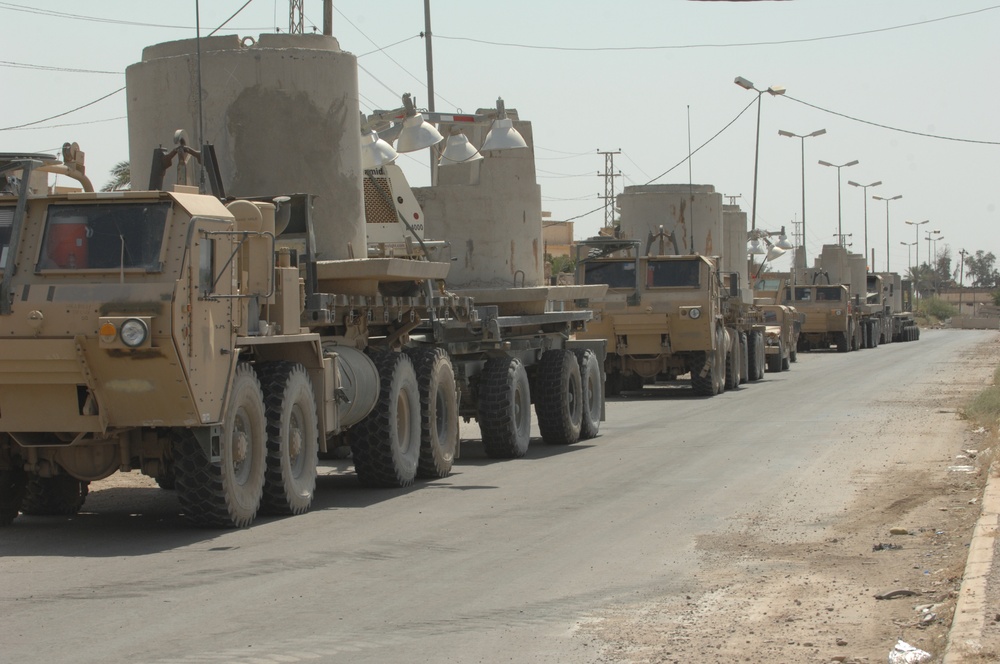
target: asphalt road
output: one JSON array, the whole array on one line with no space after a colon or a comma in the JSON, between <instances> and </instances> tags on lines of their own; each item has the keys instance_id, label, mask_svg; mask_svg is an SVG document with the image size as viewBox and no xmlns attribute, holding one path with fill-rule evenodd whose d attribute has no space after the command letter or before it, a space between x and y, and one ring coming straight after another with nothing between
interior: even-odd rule
<instances>
[{"instance_id":1,"label":"asphalt road","mask_svg":"<svg viewBox=\"0 0 1000 664\"><path fill-rule=\"evenodd\" d=\"M324 467L313 511L297 518L259 520L248 530L219 531L190 528L179 515L174 495L158 489L93 486L84 513L73 519L22 517L0 533L0 662L391 662L592 662L600 659L599 646L579 626L608 606L698 592L705 583L699 539L727 536L746 513L789 514L789 529L817 526L849 505L858 483L837 480L937 450L920 450L906 436L878 437L893 419L906 419L914 409L934 411L955 387L954 369L977 343L997 342L997 332L928 330L917 343L899 343L854 353L802 353L790 372L767 374L764 381L712 398L694 398L686 388L659 387L610 401L599 438L569 447L548 447L534 440L526 458L507 462L487 459L476 441L465 442L453 476L403 491L360 488L345 462Z\"/></svg>"}]
</instances>

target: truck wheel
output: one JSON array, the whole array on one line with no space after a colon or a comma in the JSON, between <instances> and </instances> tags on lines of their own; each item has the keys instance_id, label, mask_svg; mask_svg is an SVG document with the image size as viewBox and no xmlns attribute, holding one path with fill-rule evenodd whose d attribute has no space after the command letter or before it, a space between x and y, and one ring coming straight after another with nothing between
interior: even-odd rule
<instances>
[{"instance_id":1,"label":"truck wheel","mask_svg":"<svg viewBox=\"0 0 1000 664\"><path fill-rule=\"evenodd\" d=\"M761 332L754 330L748 334L748 369L750 381L758 381L763 377L764 367L764 361L761 356L763 349L763 342Z\"/></svg>"},{"instance_id":2,"label":"truck wheel","mask_svg":"<svg viewBox=\"0 0 1000 664\"><path fill-rule=\"evenodd\" d=\"M543 441L548 444L572 444L580 439L582 418L584 409L582 383L579 365L573 352L568 350L552 349L543 354L537 370L535 385L535 411L539 428Z\"/></svg>"},{"instance_id":3,"label":"truck wheel","mask_svg":"<svg viewBox=\"0 0 1000 664\"><path fill-rule=\"evenodd\" d=\"M740 382L741 384L745 384L750 380L749 367L749 356L748 335L744 332L739 332L739 341L741 361Z\"/></svg>"},{"instance_id":4,"label":"truck wheel","mask_svg":"<svg viewBox=\"0 0 1000 664\"><path fill-rule=\"evenodd\" d=\"M780 367L781 371L788 371L790 368L790 354L785 354L783 353Z\"/></svg>"},{"instance_id":5,"label":"truck wheel","mask_svg":"<svg viewBox=\"0 0 1000 664\"><path fill-rule=\"evenodd\" d=\"M858 351L861 345L861 333L860 326L856 325L852 319L849 329L850 331L850 351Z\"/></svg>"},{"instance_id":6,"label":"truck wheel","mask_svg":"<svg viewBox=\"0 0 1000 664\"><path fill-rule=\"evenodd\" d=\"M521 361L512 357L495 357L487 360L480 375L478 417L485 453L492 458L518 458L524 456L529 446L531 419L531 399L528 377Z\"/></svg>"},{"instance_id":7,"label":"truck wheel","mask_svg":"<svg viewBox=\"0 0 1000 664\"><path fill-rule=\"evenodd\" d=\"M603 394L601 378L601 371L596 354L591 349L579 349L574 352L578 362L582 385L582 418L580 428L580 439L592 439L598 435L602 412Z\"/></svg>"},{"instance_id":8,"label":"truck wheel","mask_svg":"<svg viewBox=\"0 0 1000 664\"><path fill-rule=\"evenodd\" d=\"M230 396L222 426L219 462L210 462L193 432L188 429L176 429L173 433L172 453L179 502L187 518L199 525L215 527L247 527L254 519L260 506L265 480L267 426L261 386L252 367L245 362L238 365L230 390Z\"/></svg>"},{"instance_id":9,"label":"truck wheel","mask_svg":"<svg viewBox=\"0 0 1000 664\"><path fill-rule=\"evenodd\" d=\"M26 474L19 468L0 470L0 526L9 526L17 516L22 506L26 489Z\"/></svg>"},{"instance_id":10,"label":"truck wheel","mask_svg":"<svg viewBox=\"0 0 1000 664\"><path fill-rule=\"evenodd\" d=\"M695 361L691 371L691 386L693 391L696 396L701 396L710 397L715 395L715 374L717 370L715 366L716 358L717 357L715 351L698 352L695 356Z\"/></svg>"},{"instance_id":11,"label":"truck wheel","mask_svg":"<svg viewBox=\"0 0 1000 664\"><path fill-rule=\"evenodd\" d=\"M848 334L843 332L839 332L841 333L836 333L835 338L836 348L837 352L842 353L848 352L850 346L850 342L848 338Z\"/></svg>"},{"instance_id":12,"label":"truck wheel","mask_svg":"<svg viewBox=\"0 0 1000 664\"><path fill-rule=\"evenodd\" d=\"M413 348L406 351L414 365L417 377L421 407L421 441L417 472L418 477L443 478L450 474L457 449L459 433L458 414L458 394L453 367L446 350L438 348Z\"/></svg>"},{"instance_id":13,"label":"truck wheel","mask_svg":"<svg viewBox=\"0 0 1000 664\"><path fill-rule=\"evenodd\" d=\"M315 394L307 371L301 364L290 362L271 362L258 365L257 370L262 387L267 421L266 466L261 508L264 513L292 515L301 514L308 510L313 499L316 483L319 443L319 429Z\"/></svg>"},{"instance_id":14,"label":"truck wheel","mask_svg":"<svg viewBox=\"0 0 1000 664\"><path fill-rule=\"evenodd\" d=\"M372 355L380 378L379 400L371 413L354 428L351 438L352 455L359 480L366 486L403 487L411 485L416 475L420 451L421 426L419 389L412 361L402 352L380 352Z\"/></svg>"},{"instance_id":15,"label":"truck wheel","mask_svg":"<svg viewBox=\"0 0 1000 664\"><path fill-rule=\"evenodd\" d=\"M78 513L84 502L88 493L89 482L79 480L67 475L59 475L54 477L46 478L34 476L29 477L27 481L24 498L21 507L21 513L32 515L74 515Z\"/></svg>"},{"instance_id":16,"label":"truck wheel","mask_svg":"<svg viewBox=\"0 0 1000 664\"><path fill-rule=\"evenodd\" d=\"M176 476L172 468L170 468L155 476L154 479L156 483L161 489L168 490L174 490L176 487Z\"/></svg>"},{"instance_id":17,"label":"truck wheel","mask_svg":"<svg viewBox=\"0 0 1000 664\"><path fill-rule=\"evenodd\" d=\"M740 346L739 345L738 333L733 328L725 331L729 341L727 346L726 365L726 372L724 385L724 389L729 390L736 389L740 383L740 369L742 361L739 355Z\"/></svg>"},{"instance_id":18,"label":"truck wheel","mask_svg":"<svg viewBox=\"0 0 1000 664\"><path fill-rule=\"evenodd\" d=\"M766 356L767 366L767 371L774 373L781 371L782 357L784 353L783 342L779 340L778 353L769 355Z\"/></svg>"}]
</instances>

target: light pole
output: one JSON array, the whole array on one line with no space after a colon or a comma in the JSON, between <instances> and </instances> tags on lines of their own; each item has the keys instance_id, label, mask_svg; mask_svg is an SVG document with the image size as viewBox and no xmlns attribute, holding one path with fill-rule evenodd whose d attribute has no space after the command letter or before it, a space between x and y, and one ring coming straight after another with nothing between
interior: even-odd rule
<instances>
[{"instance_id":1,"label":"light pole","mask_svg":"<svg viewBox=\"0 0 1000 664\"><path fill-rule=\"evenodd\" d=\"M843 236L842 225L841 191L841 181L840 172L841 168L856 165L860 162L856 160L843 164L837 165L819 159L819 164L825 166L837 168L838 178L838 236Z\"/></svg>"},{"instance_id":2,"label":"light pole","mask_svg":"<svg viewBox=\"0 0 1000 664\"><path fill-rule=\"evenodd\" d=\"M901 240L900 244L908 247L908 271L912 270L912 247L918 243L916 242L902 242Z\"/></svg>"},{"instance_id":3,"label":"light pole","mask_svg":"<svg viewBox=\"0 0 1000 664\"><path fill-rule=\"evenodd\" d=\"M867 185L863 185L849 180L848 184L852 186L863 188L864 216L864 233L865 255L866 264L869 258L868 237L867 208L867 188L881 185L882 181L877 181ZM874 260L872 256L872 264L871 271L874 271Z\"/></svg>"},{"instance_id":4,"label":"light pole","mask_svg":"<svg viewBox=\"0 0 1000 664\"><path fill-rule=\"evenodd\" d=\"M890 237L889 214L889 202L896 200L901 199L903 195L897 195L892 197L886 198L875 195L871 196L875 200L885 201L886 205L886 272L890 272L889 253L890 242L889 237Z\"/></svg>"},{"instance_id":5,"label":"light pole","mask_svg":"<svg viewBox=\"0 0 1000 664\"><path fill-rule=\"evenodd\" d=\"M802 202L802 236L803 266L808 266L808 256L806 246L806 219L805 186L804 140L810 137L814 137L822 135L826 133L825 127L806 135L800 135L784 130L779 130L778 133L781 136L800 139L801 149L801 160L802 182L801 192ZM795 261L798 262L798 255Z\"/></svg>"},{"instance_id":6,"label":"light pole","mask_svg":"<svg viewBox=\"0 0 1000 664\"><path fill-rule=\"evenodd\" d=\"M932 235L941 233L941 230L934 230L930 231L925 231L925 238L927 242L928 248L928 265L930 266L931 262L933 259L933 255L931 251L931 247ZM918 262L918 269L919 267L919 260Z\"/></svg>"},{"instance_id":7,"label":"light pole","mask_svg":"<svg viewBox=\"0 0 1000 664\"><path fill-rule=\"evenodd\" d=\"M915 234L916 256L916 267L920 268L919 267L919 245L917 244L919 241L919 226L929 223L929 220L925 220L920 222L908 221L908 220L903 223L914 226Z\"/></svg>"},{"instance_id":8,"label":"light pole","mask_svg":"<svg viewBox=\"0 0 1000 664\"><path fill-rule=\"evenodd\" d=\"M760 118L761 102L761 98L765 91L769 93L773 96L782 95L786 92L784 86L773 86L769 87L765 90L759 90L755 88L753 83L742 77L737 76L734 80L734 83L747 90L752 90L758 93L757 104L757 124L755 144L754 176L753 181L753 195L751 221L751 230L756 230L757 187L759 156Z\"/></svg>"}]
</instances>

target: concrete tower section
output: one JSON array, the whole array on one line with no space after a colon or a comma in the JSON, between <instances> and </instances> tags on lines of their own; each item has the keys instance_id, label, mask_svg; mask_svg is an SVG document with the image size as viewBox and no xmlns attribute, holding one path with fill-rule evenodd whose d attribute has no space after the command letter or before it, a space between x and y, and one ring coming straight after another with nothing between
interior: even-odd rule
<instances>
[{"instance_id":1,"label":"concrete tower section","mask_svg":"<svg viewBox=\"0 0 1000 664\"><path fill-rule=\"evenodd\" d=\"M665 233L675 233L680 254L699 254L709 256L720 256L724 254L723 213L722 194L716 193L713 185L664 184L629 186L617 197L617 204L620 210L620 231L623 238L645 241L650 233L658 233L661 224Z\"/></svg>"},{"instance_id":2,"label":"concrete tower section","mask_svg":"<svg viewBox=\"0 0 1000 664\"><path fill-rule=\"evenodd\" d=\"M257 41L232 35L203 38L200 44L204 141L214 143L226 194L244 197L308 192L317 196L313 213L318 259L339 259L366 256L356 56L340 50L338 41L330 35L263 35ZM160 144L169 149L175 129L185 129L192 148L199 149L198 43L193 39L158 44L144 49L141 62L128 66L126 73L131 172L136 188L144 188L149 179L153 150ZM196 164L189 165L189 178L197 178ZM174 172L171 168L164 186L173 185Z\"/></svg>"},{"instance_id":3,"label":"concrete tower section","mask_svg":"<svg viewBox=\"0 0 1000 664\"><path fill-rule=\"evenodd\" d=\"M542 238L541 191L536 179L531 122L518 120L516 111L508 108L507 115L527 143L527 148L485 152L483 160L437 167L433 186L414 188L414 193L425 215L425 237L450 241L453 261L447 279L448 287L458 289L488 289L541 286L544 281L544 246ZM481 146L490 126L455 125L454 131L461 128L475 147ZM480 114L490 111L479 109Z\"/></svg>"},{"instance_id":4,"label":"concrete tower section","mask_svg":"<svg viewBox=\"0 0 1000 664\"><path fill-rule=\"evenodd\" d=\"M748 236L747 221L747 213L737 205L723 205L724 245L721 255L722 259L721 268L724 272L735 272L740 274L740 284L744 289L748 289L748 261L747 240Z\"/></svg>"}]
</instances>

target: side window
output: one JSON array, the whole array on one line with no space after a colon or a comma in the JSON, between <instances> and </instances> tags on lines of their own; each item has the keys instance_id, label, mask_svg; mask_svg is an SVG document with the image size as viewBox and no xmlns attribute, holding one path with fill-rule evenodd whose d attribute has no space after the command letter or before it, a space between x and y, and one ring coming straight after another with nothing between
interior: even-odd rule
<instances>
[{"instance_id":1,"label":"side window","mask_svg":"<svg viewBox=\"0 0 1000 664\"><path fill-rule=\"evenodd\" d=\"M214 291L215 266L215 255L216 241L213 239L203 238L198 242L199 270L199 291L203 296L207 296Z\"/></svg>"},{"instance_id":2,"label":"side window","mask_svg":"<svg viewBox=\"0 0 1000 664\"><path fill-rule=\"evenodd\" d=\"M6 267L9 250L9 244L12 231L13 218L15 210L15 207L0 207L0 268Z\"/></svg>"}]
</instances>

